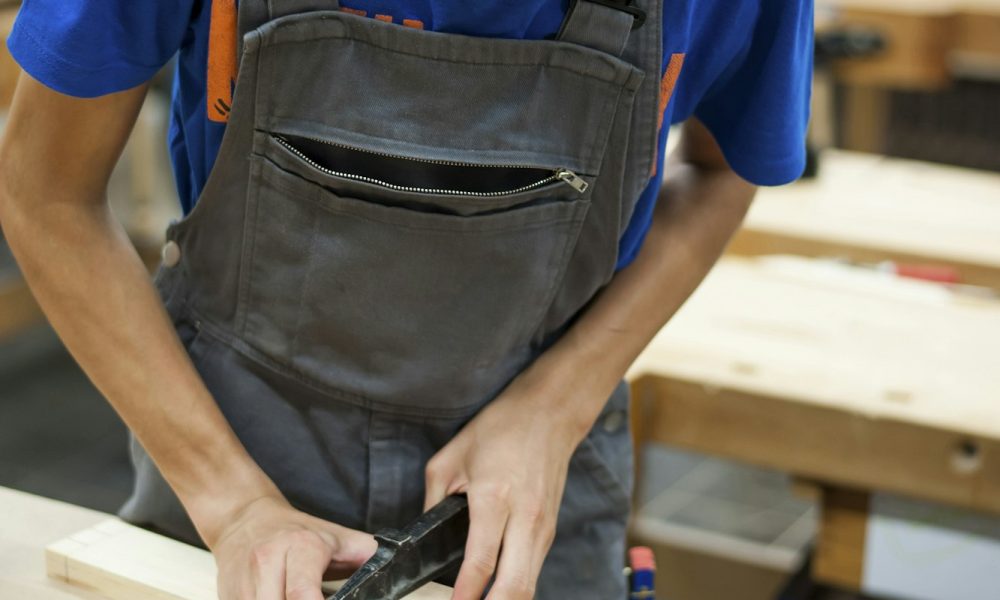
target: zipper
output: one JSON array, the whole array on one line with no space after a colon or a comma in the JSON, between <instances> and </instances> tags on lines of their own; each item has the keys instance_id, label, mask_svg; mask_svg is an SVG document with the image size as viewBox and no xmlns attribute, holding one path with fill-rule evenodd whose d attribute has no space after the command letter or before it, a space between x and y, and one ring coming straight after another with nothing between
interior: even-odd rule
<instances>
[{"instance_id":1,"label":"zipper","mask_svg":"<svg viewBox=\"0 0 1000 600\"><path fill-rule=\"evenodd\" d=\"M537 181L512 189L500 191L478 192L461 190L418 187L397 185L380 179L354 173L341 172L324 166L308 156L281 135L271 134L276 141L297 157L315 169L332 176L360 181L399 191L443 195L478 197L493 197L510 195L532 190L557 181L565 183L581 194L590 186L588 182L571 170L564 168L553 169L549 175ZM462 167L481 168L538 169L527 165L507 164L479 164L407 157L363 149L315 138L303 138L316 143L324 144L352 151L395 159L429 163L439 165Z\"/></svg>"}]
</instances>

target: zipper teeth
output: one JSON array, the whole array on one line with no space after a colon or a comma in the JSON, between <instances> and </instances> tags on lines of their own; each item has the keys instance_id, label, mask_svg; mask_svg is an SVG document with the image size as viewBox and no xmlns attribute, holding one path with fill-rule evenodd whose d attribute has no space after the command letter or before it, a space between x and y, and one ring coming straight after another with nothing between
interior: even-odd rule
<instances>
[{"instance_id":1,"label":"zipper teeth","mask_svg":"<svg viewBox=\"0 0 1000 600\"><path fill-rule=\"evenodd\" d=\"M302 160L317 170L333 176L366 182L400 191L446 195L482 197L491 197L515 194L537 188L557 180L557 175L554 173L543 179L533 183L510 190L495 192L469 192L469 191L401 186L366 176L336 171L321 165L307 156L284 138L277 135L273 137L283 146ZM306 138L316 142L392 158L399 158L437 164L470 167L495 167L534 168L521 165L471 165L467 163L453 162L395 156L388 153L372 152L313 138Z\"/></svg>"}]
</instances>

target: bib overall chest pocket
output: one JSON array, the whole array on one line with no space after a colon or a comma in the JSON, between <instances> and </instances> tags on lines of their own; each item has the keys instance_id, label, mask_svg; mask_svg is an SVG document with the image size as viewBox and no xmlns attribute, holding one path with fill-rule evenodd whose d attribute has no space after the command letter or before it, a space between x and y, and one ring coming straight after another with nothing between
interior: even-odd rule
<instances>
[{"instance_id":1,"label":"bib overall chest pocket","mask_svg":"<svg viewBox=\"0 0 1000 600\"><path fill-rule=\"evenodd\" d=\"M564 42L496 40L414 30L342 13L312 13L274 20L247 39L266 48L260 59L250 186L238 308L243 336L256 351L304 380L340 397L418 414L472 409L494 396L529 359L531 342L564 276L585 225L599 203L618 203L618 197L595 197L593 184L600 179L609 132L628 110L642 72L615 57Z\"/></svg>"}]
</instances>

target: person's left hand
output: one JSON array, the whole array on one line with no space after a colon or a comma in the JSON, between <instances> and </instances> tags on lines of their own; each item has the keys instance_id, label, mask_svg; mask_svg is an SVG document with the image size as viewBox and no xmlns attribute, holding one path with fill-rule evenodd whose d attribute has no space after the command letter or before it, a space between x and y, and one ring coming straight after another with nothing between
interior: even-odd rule
<instances>
[{"instance_id":1,"label":"person's left hand","mask_svg":"<svg viewBox=\"0 0 1000 600\"><path fill-rule=\"evenodd\" d=\"M463 493L467 494L470 513L470 529L464 559L455 586L453 600L479 600L494 573L496 577L487 600L531 600L544 559L552 543L571 456L590 427L578 413L570 416L558 407L569 405L561 401L569 391L564 387L522 374L430 460L426 469L426 490L425 508L430 508L449 494Z\"/></svg>"}]
</instances>

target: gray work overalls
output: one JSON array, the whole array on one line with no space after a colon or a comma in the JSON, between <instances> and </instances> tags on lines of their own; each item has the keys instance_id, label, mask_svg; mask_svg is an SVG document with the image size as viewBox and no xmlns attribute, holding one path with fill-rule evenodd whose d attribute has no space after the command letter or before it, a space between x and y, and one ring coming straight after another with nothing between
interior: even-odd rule
<instances>
[{"instance_id":1,"label":"gray work overalls","mask_svg":"<svg viewBox=\"0 0 1000 600\"><path fill-rule=\"evenodd\" d=\"M231 115L214 168L192 213L168 228L168 245L155 284L204 382L249 453L296 507L331 521L366 531L404 524L422 511L425 462L560 335L614 273L619 239L648 180L655 154L662 19L658 0L638 0L646 22L633 30L633 14L587 0L576 3L555 40L490 39L420 30L344 12L331 0L241 0L239 10L241 56ZM622 381L571 462L555 541L542 571L537 598L624 599L624 531L630 504L632 459L627 420L628 390ZM138 482L121 516L191 542L198 537L175 497L141 447L132 443Z\"/></svg>"}]
</instances>

